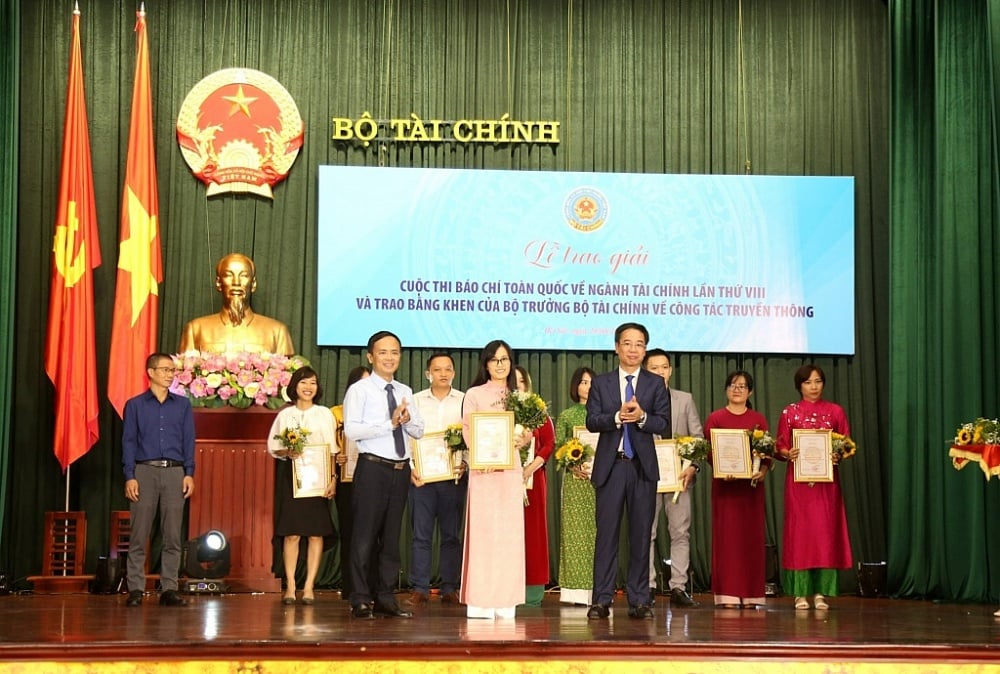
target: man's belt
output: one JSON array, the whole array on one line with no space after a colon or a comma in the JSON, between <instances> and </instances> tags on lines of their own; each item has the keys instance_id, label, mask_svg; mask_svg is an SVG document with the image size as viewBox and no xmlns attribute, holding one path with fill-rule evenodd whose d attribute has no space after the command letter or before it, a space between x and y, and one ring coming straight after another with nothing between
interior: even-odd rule
<instances>
[{"instance_id":1,"label":"man's belt","mask_svg":"<svg viewBox=\"0 0 1000 674\"><path fill-rule=\"evenodd\" d=\"M183 462L179 461L163 459L157 459L155 460L150 460L138 461L137 464L158 467L183 467Z\"/></svg>"},{"instance_id":2,"label":"man's belt","mask_svg":"<svg viewBox=\"0 0 1000 674\"><path fill-rule=\"evenodd\" d=\"M386 459L370 453L360 453L360 458L376 463L388 466L395 470L403 470L409 466L409 459L404 459L397 461Z\"/></svg>"}]
</instances>

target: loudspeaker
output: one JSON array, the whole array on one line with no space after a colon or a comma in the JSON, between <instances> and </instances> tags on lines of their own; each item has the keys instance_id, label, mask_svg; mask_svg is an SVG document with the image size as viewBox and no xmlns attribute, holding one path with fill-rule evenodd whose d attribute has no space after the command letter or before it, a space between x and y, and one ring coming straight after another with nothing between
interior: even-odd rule
<instances>
[{"instance_id":1,"label":"loudspeaker","mask_svg":"<svg viewBox=\"0 0 1000 674\"><path fill-rule=\"evenodd\" d=\"M885 596L887 581L887 564L884 560L879 562L858 562L857 567L858 591L860 596L865 597L876 597Z\"/></svg>"},{"instance_id":2,"label":"loudspeaker","mask_svg":"<svg viewBox=\"0 0 1000 674\"><path fill-rule=\"evenodd\" d=\"M90 592L97 594L117 594L125 591L126 581L126 557L109 558L101 556L98 560L95 579L90 582Z\"/></svg>"}]
</instances>

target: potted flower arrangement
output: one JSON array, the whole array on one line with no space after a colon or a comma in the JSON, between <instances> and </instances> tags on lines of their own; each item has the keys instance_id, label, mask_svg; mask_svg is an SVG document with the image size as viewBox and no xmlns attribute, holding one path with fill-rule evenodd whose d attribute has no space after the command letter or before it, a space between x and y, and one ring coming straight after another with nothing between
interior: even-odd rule
<instances>
[{"instance_id":1,"label":"potted flower arrangement","mask_svg":"<svg viewBox=\"0 0 1000 674\"><path fill-rule=\"evenodd\" d=\"M979 464L988 481L992 475L1000 475L1000 452L997 451L1000 444L1000 420L980 417L972 421L961 424L956 430L955 437L951 440L949 454L955 468L960 470L971 461Z\"/></svg>"},{"instance_id":2,"label":"potted flower arrangement","mask_svg":"<svg viewBox=\"0 0 1000 674\"><path fill-rule=\"evenodd\" d=\"M309 365L308 361L299 355L290 357L278 354L241 352L225 353L214 353L191 350L172 356L177 373L170 388L172 392L186 396L194 407L217 408L227 406L245 409L254 406L261 406L277 410L288 402L283 393L294 372L301 367Z\"/></svg>"}]
</instances>

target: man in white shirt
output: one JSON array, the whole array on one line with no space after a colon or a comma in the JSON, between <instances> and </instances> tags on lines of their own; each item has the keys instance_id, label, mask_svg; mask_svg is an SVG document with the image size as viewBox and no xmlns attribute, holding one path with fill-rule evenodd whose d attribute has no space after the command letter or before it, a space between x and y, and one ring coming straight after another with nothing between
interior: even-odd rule
<instances>
[{"instance_id":1,"label":"man in white shirt","mask_svg":"<svg viewBox=\"0 0 1000 674\"><path fill-rule=\"evenodd\" d=\"M659 514L662 508L667 514L670 539L671 574L669 584L670 603L673 608L692 607L698 605L686 590L690 563L691 488L700 467L692 463L684 468L679 477L685 488L674 503L674 493L657 494L651 538L649 584L652 591L656 584L656 542ZM669 355L662 349L647 350L644 366L648 371L662 377L671 399L672 438L686 436L703 437L703 428L694 402L690 393L671 388L669 382L672 372L672 364Z\"/></svg>"},{"instance_id":2,"label":"man in white shirt","mask_svg":"<svg viewBox=\"0 0 1000 674\"><path fill-rule=\"evenodd\" d=\"M412 472L409 493L409 508L412 530L411 559L409 577L413 590L409 598L410 605L416 608L428 601L430 589L433 532L436 520L440 531L439 572L441 579L440 591L442 603L458 605L462 562L462 529L467 487L466 464L463 460L455 469L455 479L424 483L415 467ZM436 353L429 357L425 374L430 386L414 395L414 400L425 422L425 433L444 432L449 425L462 424L462 406L464 394L452 387L455 371L453 360L448 353Z\"/></svg>"},{"instance_id":3,"label":"man in white shirt","mask_svg":"<svg viewBox=\"0 0 1000 674\"><path fill-rule=\"evenodd\" d=\"M371 375L357 382L348 389L344 402L346 437L358 443L359 459L355 470L352 503L354 517L349 568L352 592L349 598L354 618L370 619L377 615L408 618L413 614L400 608L393 593L401 565L399 540L410 480L410 450L406 436L419 439L424 433L424 423L410 388L393 379L401 361L401 343L397 336L387 330L373 334L367 344L367 356L372 368ZM377 572L372 574L371 564L376 564ZM373 575L375 587L369 585ZM371 559L377 549L377 560Z\"/></svg>"}]
</instances>

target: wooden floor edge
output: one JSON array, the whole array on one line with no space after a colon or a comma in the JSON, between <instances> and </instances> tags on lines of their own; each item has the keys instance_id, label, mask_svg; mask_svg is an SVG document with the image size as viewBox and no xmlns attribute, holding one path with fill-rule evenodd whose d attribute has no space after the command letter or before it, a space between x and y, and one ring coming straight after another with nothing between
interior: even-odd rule
<instances>
[{"instance_id":1,"label":"wooden floor edge","mask_svg":"<svg viewBox=\"0 0 1000 674\"><path fill-rule=\"evenodd\" d=\"M481 643L415 644L411 642L345 643L275 643L243 642L226 644L192 644L186 647L176 645L75 643L57 646L34 644L0 645L0 662L64 661L68 662L135 661L138 650L144 661L179 662L221 660L264 660L345 661L450 662L470 659L512 661L562 660L575 662L623 660L635 661L688 660L762 661L904 663L946 662L951 663L1000 663L1000 646L969 647L965 646L868 644L827 646L788 644L735 645L705 644L671 644L622 642L562 643Z\"/></svg>"}]
</instances>

